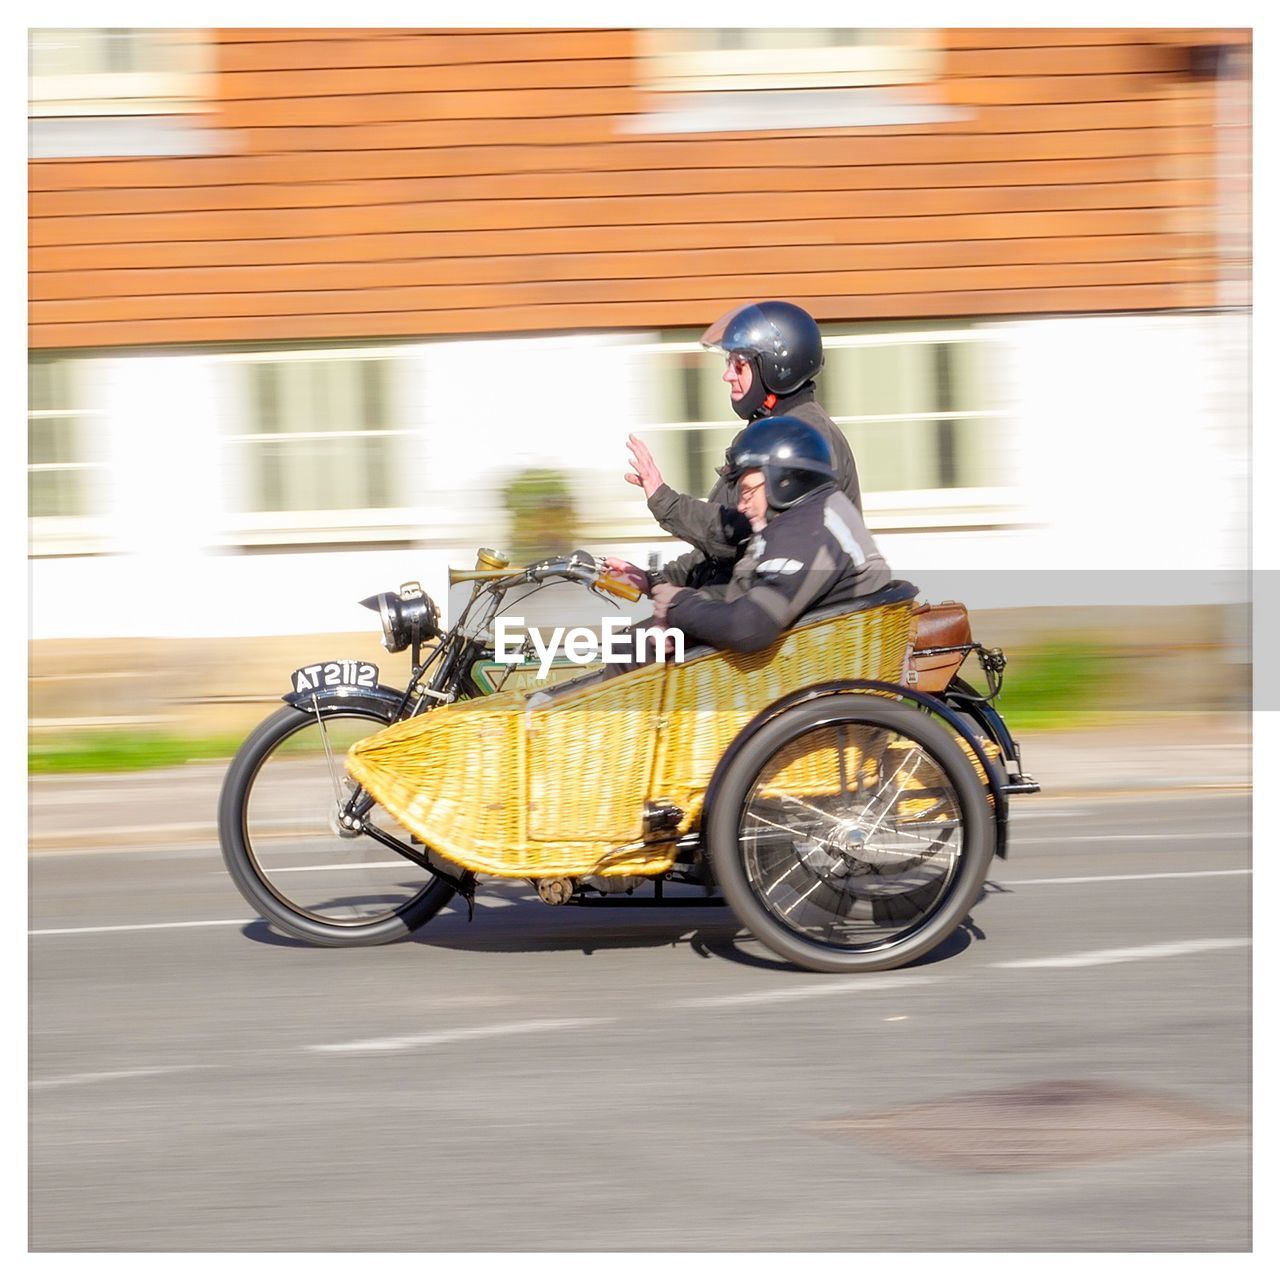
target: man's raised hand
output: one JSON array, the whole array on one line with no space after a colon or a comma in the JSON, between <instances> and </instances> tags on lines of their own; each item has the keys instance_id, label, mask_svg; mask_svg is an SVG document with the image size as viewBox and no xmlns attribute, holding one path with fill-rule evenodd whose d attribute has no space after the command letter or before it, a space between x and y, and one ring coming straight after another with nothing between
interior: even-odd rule
<instances>
[{"instance_id":1,"label":"man's raised hand","mask_svg":"<svg viewBox=\"0 0 1280 1280\"><path fill-rule=\"evenodd\" d=\"M628 438L628 447L631 457L632 470L626 473L626 479L629 483L642 487L647 498L652 496L663 483L662 475L647 445L637 435L631 434Z\"/></svg>"}]
</instances>

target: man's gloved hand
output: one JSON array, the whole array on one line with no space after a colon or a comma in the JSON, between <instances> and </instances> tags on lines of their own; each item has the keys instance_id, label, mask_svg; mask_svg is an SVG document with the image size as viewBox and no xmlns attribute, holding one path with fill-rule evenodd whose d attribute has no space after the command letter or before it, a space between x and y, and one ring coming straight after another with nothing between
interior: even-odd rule
<instances>
[{"instance_id":1,"label":"man's gloved hand","mask_svg":"<svg viewBox=\"0 0 1280 1280\"><path fill-rule=\"evenodd\" d=\"M654 602L654 619L661 625L665 625L667 610L673 598L687 588L668 583L658 583L652 587L650 594Z\"/></svg>"},{"instance_id":2,"label":"man's gloved hand","mask_svg":"<svg viewBox=\"0 0 1280 1280\"><path fill-rule=\"evenodd\" d=\"M651 585L648 573L634 564L616 557L605 557L603 562L612 575L630 583L638 589L643 595L648 596L651 592Z\"/></svg>"},{"instance_id":3,"label":"man's gloved hand","mask_svg":"<svg viewBox=\"0 0 1280 1280\"><path fill-rule=\"evenodd\" d=\"M647 498L652 496L664 483L661 473L647 445L635 435L628 436L628 444L633 470L626 473L626 479L629 483L642 487Z\"/></svg>"}]
</instances>

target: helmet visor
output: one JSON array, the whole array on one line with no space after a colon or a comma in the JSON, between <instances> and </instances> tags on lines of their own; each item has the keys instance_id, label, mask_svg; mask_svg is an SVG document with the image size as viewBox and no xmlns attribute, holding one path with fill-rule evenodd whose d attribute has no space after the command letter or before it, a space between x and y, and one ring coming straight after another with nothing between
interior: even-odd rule
<instances>
[{"instance_id":1,"label":"helmet visor","mask_svg":"<svg viewBox=\"0 0 1280 1280\"><path fill-rule=\"evenodd\" d=\"M778 354L785 350L785 340L779 330L758 305L751 304L730 310L705 331L700 340L702 346L727 352L771 353Z\"/></svg>"}]
</instances>

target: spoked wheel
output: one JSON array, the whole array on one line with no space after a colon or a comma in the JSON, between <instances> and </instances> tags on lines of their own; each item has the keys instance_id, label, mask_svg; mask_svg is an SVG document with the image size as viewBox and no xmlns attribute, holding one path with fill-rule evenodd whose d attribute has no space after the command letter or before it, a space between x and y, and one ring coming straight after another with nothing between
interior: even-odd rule
<instances>
[{"instance_id":1,"label":"spoked wheel","mask_svg":"<svg viewBox=\"0 0 1280 1280\"><path fill-rule=\"evenodd\" d=\"M895 968L930 951L959 925L979 895L994 848L995 830L984 783L947 728L913 707L878 696L843 693L805 703L769 719L731 758L707 823L707 843L717 880L740 921L769 949L805 968L828 972L859 972Z\"/></svg>"},{"instance_id":2,"label":"spoked wheel","mask_svg":"<svg viewBox=\"0 0 1280 1280\"><path fill-rule=\"evenodd\" d=\"M348 748L389 721L375 711L354 707L321 707L324 733L315 715L287 706L268 718L245 742L228 771L219 803L220 840L227 868L244 897L271 922L292 936L326 946L375 945L403 938L438 913L454 893L453 888L428 871L364 835L349 835L337 821L337 813L355 788L342 766ZM367 815L375 825L408 844L411 835L376 804Z\"/></svg>"}]
</instances>

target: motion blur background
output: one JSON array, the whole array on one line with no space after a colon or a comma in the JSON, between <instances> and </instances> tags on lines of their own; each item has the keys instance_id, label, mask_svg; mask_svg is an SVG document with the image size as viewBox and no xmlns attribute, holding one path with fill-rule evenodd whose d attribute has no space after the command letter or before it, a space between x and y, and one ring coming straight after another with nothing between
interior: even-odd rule
<instances>
[{"instance_id":1,"label":"motion blur background","mask_svg":"<svg viewBox=\"0 0 1280 1280\"><path fill-rule=\"evenodd\" d=\"M33 30L30 47L30 1248L35 1249L793 1249L1248 1250L1251 1239L1249 460L1250 31L1213 29ZM1044 792L1014 806L1010 849L964 928L907 972L836 981L773 961L692 888L657 905L615 895L598 911L544 907L524 882L486 881L475 917L451 907L406 945L334 952L291 943L241 902L220 860L214 816L228 757L307 661L366 657L395 685L408 674L357 600L416 578L444 605L448 570L490 544L523 556L582 547L645 562L677 553L623 477L627 433L641 433L678 489L702 491L738 423L700 331L735 303L792 299L820 319L828 352L818 396L853 442L869 522L897 575L972 608L977 638L1010 654L1003 709ZM291 872L333 871L308 855Z\"/></svg>"},{"instance_id":2,"label":"motion blur background","mask_svg":"<svg viewBox=\"0 0 1280 1280\"><path fill-rule=\"evenodd\" d=\"M704 492L735 428L718 358L696 345L700 330L733 304L766 296L793 299L821 320L828 353L818 395L855 447L870 524L897 573L977 611L980 637L1017 653L1009 690L1036 723L1145 708L1231 708L1246 702L1250 32L1218 29L906 30L52 29L31 32L29 457L33 764L67 761L96 742L123 761L125 740L183 738L188 752L243 731L274 702L291 667L338 652L377 659L376 624L354 601L414 578L443 603L447 564L469 564L481 543L543 554L580 546L637 560L677 553L623 477L627 432L644 435L675 488Z\"/></svg>"}]
</instances>

